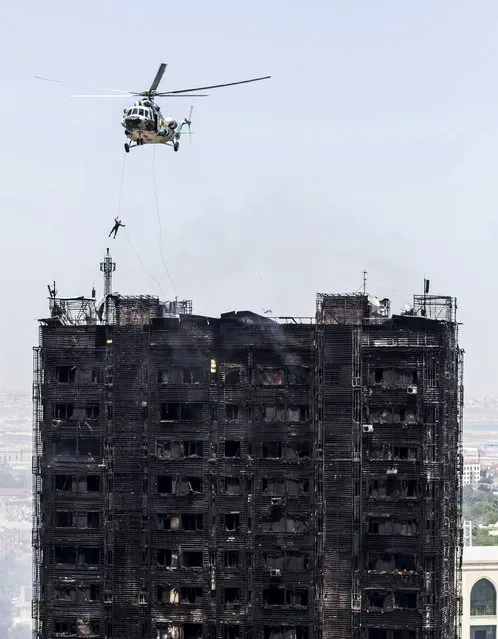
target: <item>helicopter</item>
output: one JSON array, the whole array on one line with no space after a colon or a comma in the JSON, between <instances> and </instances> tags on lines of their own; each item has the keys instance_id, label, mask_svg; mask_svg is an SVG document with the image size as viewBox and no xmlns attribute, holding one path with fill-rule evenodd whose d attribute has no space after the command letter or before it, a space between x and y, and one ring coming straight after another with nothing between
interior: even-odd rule
<instances>
[{"instance_id":1,"label":"helicopter","mask_svg":"<svg viewBox=\"0 0 498 639\"><path fill-rule=\"evenodd\" d=\"M266 76L240 81L194 88L163 92L158 92L157 90L167 67L167 63L161 63L154 79L149 89L139 92L118 90L92 86L75 84L38 76L33 77L41 80L55 82L72 86L84 86L95 89L111 91L116 95L74 95L73 98L117 98L134 97L138 98L131 107L124 109L121 124L125 130L125 135L131 141L124 144L125 150L128 154L131 148L145 144L164 144L172 147L176 153L179 149L181 136L186 134L191 135L191 119L193 107L191 105L189 115L180 123L171 116L163 116L159 106L154 99L158 97L207 97L208 94L196 93L200 91L243 84L269 79L272 76ZM187 131L183 130L185 126L189 127Z\"/></svg>"}]
</instances>

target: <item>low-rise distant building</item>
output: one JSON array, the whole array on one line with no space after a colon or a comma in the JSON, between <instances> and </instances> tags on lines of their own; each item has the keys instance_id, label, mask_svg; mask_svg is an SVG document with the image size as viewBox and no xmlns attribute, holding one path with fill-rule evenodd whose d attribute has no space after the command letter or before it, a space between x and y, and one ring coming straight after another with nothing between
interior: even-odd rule
<instances>
[{"instance_id":1,"label":"low-rise distant building","mask_svg":"<svg viewBox=\"0 0 498 639\"><path fill-rule=\"evenodd\" d=\"M476 485L479 483L481 475L481 462L477 459L465 459L463 466L463 485Z\"/></svg>"},{"instance_id":2,"label":"low-rise distant building","mask_svg":"<svg viewBox=\"0 0 498 639\"><path fill-rule=\"evenodd\" d=\"M13 620L13 625L32 625L31 606L32 592L32 588L27 586L21 586L20 588L19 595L13 599L13 607L14 611Z\"/></svg>"},{"instance_id":3,"label":"low-rise distant building","mask_svg":"<svg viewBox=\"0 0 498 639\"><path fill-rule=\"evenodd\" d=\"M497 639L497 626L498 622L497 611L498 565L498 546L475 546L473 547L464 547L463 554L462 587L463 605L462 630L462 639Z\"/></svg>"},{"instance_id":4,"label":"low-rise distant building","mask_svg":"<svg viewBox=\"0 0 498 639\"><path fill-rule=\"evenodd\" d=\"M32 536L32 525L31 521L19 520L10 521L5 519L0 519L0 559L13 553L17 556L21 553L30 548Z\"/></svg>"}]
</instances>

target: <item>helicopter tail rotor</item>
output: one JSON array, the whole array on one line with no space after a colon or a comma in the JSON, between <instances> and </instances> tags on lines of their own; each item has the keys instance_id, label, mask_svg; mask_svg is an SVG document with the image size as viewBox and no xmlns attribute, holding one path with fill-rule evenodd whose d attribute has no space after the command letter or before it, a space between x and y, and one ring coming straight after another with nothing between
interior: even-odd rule
<instances>
[{"instance_id":1,"label":"helicopter tail rotor","mask_svg":"<svg viewBox=\"0 0 498 639\"><path fill-rule=\"evenodd\" d=\"M193 105L191 105L189 112L188 118L185 118L184 123L185 124L188 126L188 132L190 141L190 145L192 143L191 132L191 118L193 109Z\"/></svg>"}]
</instances>

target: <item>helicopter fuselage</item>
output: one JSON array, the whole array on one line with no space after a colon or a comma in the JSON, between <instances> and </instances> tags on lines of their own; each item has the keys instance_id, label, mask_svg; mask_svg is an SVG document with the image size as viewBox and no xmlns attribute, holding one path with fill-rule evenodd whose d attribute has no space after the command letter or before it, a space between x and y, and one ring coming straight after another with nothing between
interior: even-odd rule
<instances>
[{"instance_id":1,"label":"helicopter fuselage","mask_svg":"<svg viewBox=\"0 0 498 639\"><path fill-rule=\"evenodd\" d=\"M180 137L178 123L171 117L163 117L158 106L150 100L141 100L134 103L133 107L124 110L124 114L121 123L125 130L125 134L131 141L143 144L167 144Z\"/></svg>"}]
</instances>

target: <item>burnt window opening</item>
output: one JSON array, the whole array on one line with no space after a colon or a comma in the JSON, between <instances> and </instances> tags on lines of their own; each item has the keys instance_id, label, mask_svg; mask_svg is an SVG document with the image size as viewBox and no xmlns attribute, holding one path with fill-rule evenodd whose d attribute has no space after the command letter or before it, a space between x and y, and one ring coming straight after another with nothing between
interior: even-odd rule
<instances>
[{"instance_id":1,"label":"burnt window opening","mask_svg":"<svg viewBox=\"0 0 498 639\"><path fill-rule=\"evenodd\" d=\"M181 526L183 530L188 531L203 531L203 514L182 514L181 517Z\"/></svg>"},{"instance_id":2,"label":"burnt window opening","mask_svg":"<svg viewBox=\"0 0 498 639\"><path fill-rule=\"evenodd\" d=\"M100 406L97 404L89 404L85 406L85 417L88 419L96 419L99 417L100 413Z\"/></svg>"},{"instance_id":3,"label":"burnt window opening","mask_svg":"<svg viewBox=\"0 0 498 639\"><path fill-rule=\"evenodd\" d=\"M54 546L54 562L60 564L86 566L94 566L99 564L100 558L100 552L98 548L93 548L69 546Z\"/></svg>"},{"instance_id":4,"label":"burnt window opening","mask_svg":"<svg viewBox=\"0 0 498 639\"><path fill-rule=\"evenodd\" d=\"M71 620L63 619L54 619L54 632L57 634L71 636L79 634L78 631L76 622Z\"/></svg>"},{"instance_id":5,"label":"burnt window opening","mask_svg":"<svg viewBox=\"0 0 498 639\"><path fill-rule=\"evenodd\" d=\"M157 492L160 494L173 494L173 476L166 476L160 475L157 479Z\"/></svg>"},{"instance_id":6,"label":"burnt window opening","mask_svg":"<svg viewBox=\"0 0 498 639\"><path fill-rule=\"evenodd\" d=\"M202 421L203 417L203 404L195 402L188 402L183 404L177 403L161 403L161 421Z\"/></svg>"},{"instance_id":7,"label":"burnt window opening","mask_svg":"<svg viewBox=\"0 0 498 639\"><path fill-rule=\"evenodd\" d=\"M99 475L88 475L86 478L86 488L87 492L100 492L100 479Z\"/></svg>"},{"instance_id":8,"label":"burnt window opening","mask_svg":"<svg viewBox=\"0 0 498 639\"><path fill-rule=\"evenodd\" d=\"M416 639L416 631L411 629L393 629L392 632L392 639ZM432 637L435 635L431 635Z\"/></svg>"},{"instance_id":9,"label":"burnt window opening","mask_svg":"<svg viewBox=\"0 0 498 639\"><path fill-rule=\"evenodd\" d=\"M309 529L309 515L299 514L294 515L290 514L284 515L278 512L276 512L269 516L264 516L262 524L263 532L286 533L297 534L306 533Z\"/></svg>"},{"instance_id":10,"label":"burnt window opening","mask_svg":"<svg viewBox=\"0 0 498 639\"><path fill-rule=\"evenodd\" d=\"M308 590L304 589L278 588L263 589L263 606L271 606L307 607L309 595Z\"/></svg>"},{"instance_id":11,"label":"burnt window opening","mask_svg":"<svg viewBox=\"0 0 498 639\"><path fill-rule=\"evenodd\" d=\"M241 483L239 478L233 477L225 477L224 484L224 493L227 495L241 495Z\"/></svg>"},{"instance_id":12,"label":"burnt window opening","mask_svg":"<svg viewBox=\"0 0 498 639\"><path fill-rule=\"evenodd\" d=\"M266 386L281 386L285 384L285 371L281 368L271 368L267 367L269 368L264 368L259 371L259 384Z\"/></svg>"},{"instance_id":13,"label":"burnt window opening","mask_svg":"<svg viewBox=\"0 0 498 639\"><path fill-rule=\"evenodd\" d=\"M148 419L149 412L148 408L148 404L146 400L142 400L140 403L140 414L142 419Z\"/></svg>"},{"instance_id":14,"label":"burnt window opening","mask_svg":"<svg viewBox=\"0 0 498 639\"><path fill-rule=\"evenodd\" d=\"M113 418L113 405L111 404L106 404L106 419L108 420L112 420Z\"/></svg>"},{"instance_id":15,"label":"burnt window opening","mask_svg":"<svg viewBox=\"0 0 498 639\"><path fill-rule=\"evenodd\" d=\"M370 610L376 610L383 609L387 608L388 601L387 600L387 592L383 591L367 591L367 605Z\"/></svg>"},{"instance_id":16,"label":"burnt window opening","mask_svg":"<svg viewBox=\"0 0 498 639\"><path fill-rule=\"evenodd\" d=\"M56 491L61 492L73 492L73 483L74 479L72 475L60 474L62 475L55 475L54 480L54 486Z\"/></svg>"},{"instance_id":17,"label":"burnt window opening","mask_svg":"<svg viewBox=\"0 0 498 639\"><path fill-rule=\"evenodd\" d=\"M240 369L235 369L231 370L225 374L225 385L228 386L236 386L240 384L241 382L241 373Z\"/></svg>"},{"instance_id":18,"label":"burnt window opening","mask_svg":"<svg viewBox=\"0 0 498 639\"><path fill-rule=\"evenodd\" d=\"M224 627L224 639L240 639L241 635L240 630L240 626L236 626L226 625ZM250 635L246 635L249 639Z\"/></svg>"},{"instance_id":19,"label":"burnt window opening","mask_svg":"<svg viewBox=\"0 0 498 639\"><path fill-rule=\"evenodd\" d=\"M224 566L228 568L236 568L240 566L240 555L239 551L233 550L228 550L224 552Z\"/></svg>"},{"instance_id":20,"label":"burnt window opening","mask_svg":"<svg viewBox=\"0 0 498 639\"><path fill-rule=\"evenodd\" d=\"M202 494L203 490L203 482L201 477L183 477L163 475L159 475L157 478L157 490L158 494L173 494L178 496L182 495L197 494Z\"/></svg>"},{"instance_id":21,"label":"burnt window opening","mask_svg":"<svg viewBox=\"0 0 498 639\"><path fill-rule=\"evenodd\" d=\"M374 479L369 481L369 496L372 498L386 498L393 499L414 498L418 498L418 485L416 480L408 480L393 478L383 478L381 479Z\"/></svg>"},{"instance_id":22,"label":"burnt window opening","mask_svg":"<svg viewBox=\"0 0 498 639\"><path fill-rule=\"evenodd\" d=\"M288 409L288 421L292 423L301 422L309 420L310 413L309 406L305 405L298 406L290 406Z\"/></svg>"},{"instance_id":23,"label":"burnt window opening","mask_svg":"<svg viewBox=\"0 0 498 639\"><path fill-rule=\"evenodd\" d=\"M156 561L159 566L166 566L170 567L173 565L172 560L173 554L171 549L157 549L156 556Z\"/></svg>"},{"instance_id":24,"label":"burnt window opening","mask_svg":"<svg viewBox=\"0 0 498 639\"><path fill-rule=\"evenodd\" d=\"M417 520L413 519L381 518L371 517L368 521L368 533L378 535L388 535L411 536L417 535L419 530L419 525Z\"/></svg>"},{"instance_id":25,"label":"burnt window opening","mask_svg":"<svg viewBox=\"0 0 498 639\"><path fill-rule=\"evenodd\" d=\"M100 456L101 452L101 441L97 438L80 438L78 444L78 451L80 456L84 456L93 457Z\"/></svg>"},{"instance_id":26,"label":"burnt window opening","mask_svg":"<svg viewBox=\"0 0 498 639\"><path fill-rule=\"evenodd\" d=\"M161 421L180 421L181 417L180 403L161 403Z\"/></svg>"},{"instance_id":27,"label":"burnt window opening","mask_svg":"<svg viewBox=\"0 0 498 639\"><path fill-rule=\"evenodd\" d=\"M66 456L76 456L77 452L77 442L75 438L69 438L67 439L57 439L55 442L55 455Z\"/></svg>"},{"instance_id":28,"label":"burnt window opening","mask_svg":"<svg viewBox=\"0 0 498 639\"><path fill-rule=\"evenodd\" d=\"M76 565L77 555L77 551L76 547L70 546L54 546L54 562L59 564L72 565Z\"/></svg>"},{"instance_id":29,"label":"burnt window opening","mask_svg":"<svg viewBox=\"0 0 498 639\"><path fill-rule=\"evenodd\" d=\"M158 440L156 447L156 454L158 458L168 460L187 458L203 458L203 440L187 440L183 442L177 441L166 441Z\"/></svg>"},{"instance_id":30,"label":"burnt window opening","mask_svg":"<svg viewBox=\"0 0 498 639\"><path fill-rule=\"evenodd\" d=\"M180 372L182 384L187 385L200 385L203 381L203 368L199 366L182 367Z\"/></svg>"},{"instance_id":31,"label":"burnt window opening","mask_svg":"<svg viewBox=\"0 0 498 639\"><path fill-rule=\"evenodd\" d=\"M79 565L97 566L100 562L100 550L97 548L79 548L78 557L78 561Z\"/></svg>"},{"instance_id":32,"label":"burnt window opening","mask_svg":"<svg viewBox=\"0 0 498 639\"><path fill-rule=\"evenodd\" d=\"M267 442L263 443L262 450L262 457L266 459L278 459L282 458L283 454L283 445L281 441L277 442Z\"/></svg>"},{"instance_id":33,"label":"burnt window opening","mask_svg":"<svg viewBox=\"0 0 498 639\"><path fill-rule=\"evenodd\" d=\"M182 562L182 566L189 568L203 568L203 553L199 551L183 551Z\"/></svg>"},{"instance_id":34,"label":"burnt window opening","mask_svg":"<svg viewBox=\"0 0 498 639\"><path fill-rule=\"evenodd\" d=\"M100 586L97 584L92 584L85 586L80 586L78 593L78 598L80 602L94 602L99 600L100 592Z\"/></svg>"},{"instance_id":35,"label":"burnt window opening","mask_svg":"<svg viewBox=\"0 0 498 639\"><path fill-rule=\"evenodd\" d=\"M56 511L54 519L54 526L59 528L74 527L74 520L73 513L68 511Z\"/></svg>"},{"instance_id":36,"label":"burnt window opening","mask_svg":"<svg viewBox=\"0 0 498 639\"><path fill-rule=\"evenodd\" d=\"M240 532L240 513L230 513L223 516L225 529L228 532Z\"/></svg>"},{"instance_id":37,"label":"burnt window opening","mask_svg":"<svg viewBox=\"0 0 498 639\"><path fill-rule=\"evenodd\" d=\"M379 384L383 382L384 374L384 370L381 368L376 368L374 372L374 383Z\"/></svg>"},{"instance_id":38,"label":"burnt window opening","mask_svg":"<svg viewBox=\"0 0 498 639\"><path fill-rule=\"evenodd\" d=\"M310 565L310 556L309 552L291 551L283 551L279 552L271 552L263 554L263 563L265 568L270 570L275 569L286 571L295 571L308 570Z\"/></svg>"},{"instance_id":39,"label":"burnt window opening","mask_svg":"<svg viewBox=\"0 0 498 639\"><path fill-rule=\"evenodd\" d=\"M306 421L309 419L310 412L308 405L301 405L285 407L285 406L274 405L264 406L263 420L267 422L285 422L296 423Z\"/></svg>"},{"instance_id":40,"label":"burnt window opening","mask_svg":"<svg viewBox=\"0 0 498 639\"><path fill-rule=\"evenodd\" d=\"M203 403L193 403L186 403L181 405L181 419L187 421L201 421L203 418Z\"/></svg>"},{"instance_id":41,"label":"burnt window opening","mask_svg":"<svg viewBox=\"0 0 498 639\"><path fill-rule=\"evenodd\" d=\"M91 368L90 378L92 384L99 384L102 379L102 373L99 367L95 366ZM106 369L106 383L112 383L112 369Z\"/></svg>"},{"instance_id":42,"label":"burnt window opening","mask_svg":"<svg viewBox=\"0 0 498 639\"><path fill-rule=\"evenodd\" d=\"M238 588L224 588L224 594L225 604L232 605L239 604L241 597L241 590Z\"/></svg>"},{"instance_id":43,"label":"burnt window opening","mask_svg":"<svg viewBox=\"0 0 498 639\"><path fill-rule=\"evenodd\" d=\"M304 385L308 383L310 378L310 368L305 366L287 366L287 383L290 385Z\"/></svg>"},{"instance_id":44,"label":"burnt window opening","mask_svg":"<svg viewBox=\"0 0 498 639\"><path fill-rule=\"evenodd\" d=\"M174 381L173 377L171 370L163 369L162 369L157 371L157 383L161 385L166 385L173 382Z\"/></svg>"},{"instance_id":45,"label":"burnt window opening","mask_svg":"<svg viewBox=\"0 0 498 639\"><path fill-rule=\"evenodd\" d=\"M394 604L396 608L407 609L413 610L417 609L417 592L403 591L399 591L394 593Z\"/></svg>"},{"instance_id":46,"label":"burnt window opening","mask_svg":"<svg viewBox=\"0 0 498 639\"><path fill-rule=\"evenodd\" d=\"M309 480L282 479L268 478L262 478L262 490L265 494L278 497L287 495L292 496L304 495L309 493Z\"/></svg>"},{"instance_id":47,"label":"burnt window opening","mask_svg":"<svg viewBox=\"0 0 498 639\"><path fill-rule=\"evenodd\" d=\"M418 423L416 403L412 405L398 406L386 406L377 410L370 411L369 419L372 424L399 424L414 425Z\"/></svg>"},{"instance_id":48,"label":"burnt window opening","mask_svg":"<svg viewBox=\"0 0 498 639\"><path fill-rule=\"evenodd\" d=\"M184 367L182 370L182 378L183 384L193 385L194 384L201 384L203 381L203 371L202 367L195 366L193 367Z\"/></svg>"},{"instance_id":49,"label":"burnt window opening","mask_svg":"<svg viewBox=\"0 0 498 639\"><path fill-rule=\"evenodd\" d=\"M236 404L226 404L225 411L227 420L235 420L239 419L240 415L240 406Z\"/></svg>"},{"instance_id":50,"label":"burnt window opening","mask_svg":"<svg viewBox=\"0 0 498 639\"><path fill-rule=\"evenodd\" d=\"M76 377L76 366L56 366L55 374L57 383L71 384L75 383Z\"/></svg>"},{"instance_id":51,"label":"burnt window opening","mask_svg":"<svg viewBox=\"0 0 498 639\"><path fill-rule=\"evenodd\" d=\"M368 567L369 571L386 573L405 572L416 572L415 556L399 553L386 553L381 555L377 555L369 558Z\"/></svg>"},{"instance_id":52,"label":"burnt window opening","mask_svg":"<svg viewBox=\"0 0 498 639\"><path fill-rule=\"evenodd\" d=\"M416 461L418 454L418 448L411 446L393 446L393 458L397 460L412 460Z\"/></svg>"},{"instance_id":53,"label":"burnt window opening","mask_svg":"<svg viewBox=\"0 0 498 639\"><path fill-rule=\"evenodd\" d=\"M56 601L71 602L76 603L77 597L77 590L76 586L60 585L55 587L54 588L54 600Z\"/></svg>"},{"instance_id":54,"label":"burnt window opening","mask_svg":"<svg viewBox=\"0 0 498 639\"><path fill-rule=\"evenodd\" d=\"M241 441L226 440L225 443L225 458L241 458Z\"/></svg>"},{"instance_id":55,"label":"burnt window opening","mask_svg":"<svg viewBox=\"0 0 498 639\"><path fill-rule=\"evenodd\" d=\"M311 454L311 443L308 441L304 441L300 442L287 442L284 447L283 454L284 458L289 461L310 458Z\"/></svg>"},{"instance_id":56,"label":"burnt window opening","mask_svg":"<svg viewBox=\"0 0 498 639\"><path fill-rule=\"evenodd\" d=\"M157 514L157 530L180 530L180 515L173 515L162 513Z\"/></svg>"},{"instance_id":57,"label":"burnt window opening","mask_svg":"<svg viewBox=\"0 0 498 639\"><path fill-rule=\"evenodd\" d=\"M180 603L188 605L198 605L202 604L203 596L203 591L202 587L194 587L190 586L180 588Z\"/></svg>"},{"instance_id":58,"label":"burnt window opening","mask_svg":"<svg viewBox=\"0 0 498 639\"><path fill-rule=\"evenodd\" d=\"M89 528L94 529L98 529L100 526L100 513L97 511L89 511L84 515L84 519L86 519L86 527Z\"/></svg>"},{"instance_id":59,"label":"burnt window opening","mask_svg":"<svg viewBox=\"0 0 498 639\"><path fill-rule=\"evenodd\" d=\"M309 629L305 626L264 626L264 639L309 639Z\"/></svg>"},{"instance_id":60,"label":"burnt window opening","mask_svg":"<svg viewBox=\"0 0 498 639\"><path fill-rule=\"evenodd\" d=\"M71 403L56 403L54 411L54 418L62 420L67 419L72 419L74 412L74 405Z\"/></svg>"},{"instance_id":61,"label":"burnt window opening","mask_svg":"<svg viewBox=\"0 0 498 639\"><path fill-rule=\"evenodd\" d=\"M183 639L202 639L203 635L203 624L195 623L184 623L183 626Z\"/></svg>"},{"instance_id":62,"label":"burnt window opening","mask_svg":"<svg viewBox=\"0 0 498 639\"><path fill-rule=\"evenodd\" d=\"M184 457L189 458L187 457L192 457L203 458L203 440L188 440L183 443L183 447Z\"/></svg>"}]
</instances>

